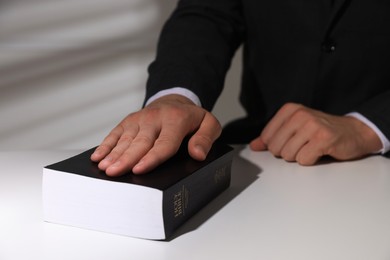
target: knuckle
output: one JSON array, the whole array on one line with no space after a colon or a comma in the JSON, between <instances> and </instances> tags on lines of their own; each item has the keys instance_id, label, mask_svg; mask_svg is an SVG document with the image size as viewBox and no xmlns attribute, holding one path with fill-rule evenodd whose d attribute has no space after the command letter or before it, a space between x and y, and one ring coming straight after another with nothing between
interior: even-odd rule
<instances>
[{"instance_id":1,"label":"knuckle","mask_svg":"<svg viewBox=\"0 0 390 260\"><path fill-rule=\"evenodd\" d=\"M271 153L272 154L277 157L280 157L281 155L280 151L276 146L271 143L271 144L268 145L268 149Z\"/></svg>"},{"instance_id":2,"label":"knuckle","mask_svg":"<svg viewBox=\"0 0 390 260\"><path fill-rule=\"evenodd\" d=\"M304 127L308 129L315 129L315 130L320 128L321 127L320 124L319 120L318 120L315 118L311 118L305 123Z\"/></svg>"},{"instance_id":3,"label":"knuckle","mask_svg":"<svg viewBox=\"0 0 390 260\"><path fill-rule=\"evenodd\" d=\"M117 126L106 136L103 142L105 145L109 146L113 146L113 144L115 144L120 137L123 132L122 129L122 127L118 126Z\"/></svg>"},{"instance_id":4,"label":"knuckle","mask_svg":"<svg viewBox=\"0 0 390 260\"><path fill-rule=\"evenodd\" d=\"M211 145L213 142L212 138L210 136L204 135L198 135L197 138L197 142L199 142L206 145Z\"/></svg>"},{"instance_id":5,"label":"knuckle","mask_svg":"<svg viewBox=\"0 0 390 260\"><path fill-rule=\"evenodd\" d=\"M316 122L316 119L315 118L310 111L309 111L303 107L298 107L294 114L294 116L295 116L306 119L307 120L311 122L311 121Z\"/></svg>"},{"instance_id":6,"label":"knuckle","mask_svg":"<svg viewBox=\"0 0 390 260\"><path fill-rule=\"evenodd\" d=\"M286 104L282 105L281 110L288 110L295 107L295 104L293 103L284 103Z\"/></svg>"},{"instance_id":7,"label":"knuckle","mask_svg":"<svg viewBox=\"0 0 390 260\"><path fill-rule=\"evenodd\" d=\"M204 114L203 125L204 126L200 126L210 134L210 136L205 136L206 139L210 139L211 143L214 139L216 139L221 135L222 131L222 127L218 119L213 115L209 112L206 112L205 116ZM197 129L199 127L198 125Z\"/></svg>"},{"instance_id":8,"label":"knuckle","mask_svg":"<svg viewBox=\"0 0 390 260\"><path fill-rule=\"evenodd\" d=\"M117 150L113 149L107 156L107 159L108 157L110 161L114 161L121 156L121 152L120 154Z\"/></svg>"},{"instance_id":9,"label":"knuckle","mask_svg":"<svg viewBox=\"0 0 390 260\"><path fill-rule=\"evenodd\" d=\"M181 108L176 106L171 106L169 112L170 117L177 120L177 119L182 118L190 118L189 113L185 112L187 111Z\"/></svg>"},{"instance_id":10,"label":"knuckle","mask_svg":"<svg viewBox=\"0 0 390 260\"><path fill-rule=\"evenodd\" d=\"M127 135L122 135L118 142L122 142L129 143L134 140L133 136Z\"/></svg>"},{"instance_id":11,"label":"knuckle","mask_svg":"<svg viewBox=\"0 0 390 260\"><path fill-rule=\"evenodd\" d=\"M269 148L268 146L270 145L271 135L268 131L264 130L263 130L260 136L261 139L264 144L267 145L268 149Z\"/></svg>"},{"instance_id":12,"label":"knuckle","mask_svg":"<svg viewBox=\"0 0 390 260\"><path fill-rule=\"evenodd\" d=\"M308 146L304 148L297 154L296 159L297 163L303 166L310 166L316 164L316 163L324 154L323 149L320 147L315 145L311 145L309 148Z\"/></svg>"},{"instance_id":13,"label":"knuckle","mask_svg":"<svg viewBox=\"0 0 390 260\"><path fill-rule=\"evenodd\" d=\"M127 127L132 126L134 125L134 121L135 123L138 119L140 114L142 114L142 109L141 111L135 112L128 115L121 121L113 131L115 131L118 133L120 133L124 131Z\"/></svg>"},{"instance_id":14,"label":"knuckle","mask_svg":"<svg viewBox=\"0 0 390 260\"><path fill-rule=\"evenodd\" d=\"M281 110L285 110L288 111L302 108L304 107L300 104L295 103L291 102L287 102L289 103L285 103L281 108Z\"/></svg>"},{"instance_id":15,"label":"knuckle","mask_svg":"<svg viewBox=\"0 0 390 260\"><path fill-rule=\"evenodd\" d=\"M142 145L146 146L150 146L154 141L152 138L144 135L138 135L135 139L134 137L133 143Z\"/></svg>"},{"instance_id":16,"label":"knuckle","mask_svg":"<svg viewBox=\"0 0 390 260\"><path fill-rule=\"evenodd\" d=\"M295 157L294 153L293 153L290 151L286 149L283 149L280 154L281 157L285 160L289 162L291 162L295 161Z\"/></svg>"},{"instance_id":17,"label":"knuckle","mask_svg":"<svg viewBox=\"0 0 390 260\"><path fill-rule=\"evenodd\" d=\"M333 143L335 139L335 135L334 134L330 129L326 128L322 128L317 131L315 139L318 141L316 142L329 143Z\"/></svg>"},{"instance_id":18,"label":"knuckle","mask_svg":"<svg viewBox=\"0 0 390 260\"><path fill-rule=\"evenodd\" d=\"M113 146L105 142L102 143L102 145L101 143L97 149L101 150L102 151L111 151L113 148Z\"/></svg>"},{"instance_id":19,"label":"knuckle","mask_svg":"<svg viewBox=\"0 0 390 260\"><path fill-rule=\"evenodd\" d=\"M303 166L309 166L314 165L317 160L318 159L312 156L298 156L296 160L298 164L302 165Z\"/></svg>"},{"instance_id":20,"label":"knuckle","mask_svg":"<svg viewBox=\"0 0 390 260\"><path fill-rule=\"evenodd\" d=\"M153 122L158 118L160 117L160 109L159 107L155 107L151 106L153 107L149 107L146 109L144 109L142 115L140 119L141 122Z\"/></svg>"}]
</instances>

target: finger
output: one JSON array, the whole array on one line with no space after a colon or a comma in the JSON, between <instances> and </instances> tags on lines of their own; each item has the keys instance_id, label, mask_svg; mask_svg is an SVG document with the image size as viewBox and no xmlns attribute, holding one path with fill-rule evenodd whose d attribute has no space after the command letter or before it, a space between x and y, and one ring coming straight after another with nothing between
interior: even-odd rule
<instances>
[{"instance_id":1,"label":"finger","mask_svg":"<svg viewBox=\"0 0 390 260\"><path fill-rule=\"evenodd\" d=\"M98 165L100 169L104 171L110 166L117 161L119 157L121 157L123 153L127 150L136 136L139 130L138 129L138 125L132 125L134 126L129 126L119 139L116 145L111 151L104 159L100 161L99 165Z\"/></svg>"},{"instance_id":2,"label":"finger","mask_svg":"<svg viewBox=\"0 0 390 260\"><path fill-rule=\"evenodd\" d=\"M292 139L293 139L295 134L297 130L297 126L294 124L289 123L285 123L282 128L281 128L273 134L273 135L268 141L267 145L267 149L275 156L281 156L281 152L284 146Z\"/></svg>"},{"instance_id":3,"label":"finger","mask_svg":"<svg viewBox=\"0 0 390 260\"><path fill-rule=\"evenodd\" d=\"M179 115L182 111L175 111L177 112L181 112L177 115L163 120L163 124L161 128L161 132L153 146L137 164L132 169L134 174L140 174L145 173L153 169L171 157L177 152L180 147L181 143L185 136L194 131L198 126L197 122L201 122L204 112L194 114L194 117L189 120L177 120L184 117Z\"/></svg>"},{"instance_id":4,"label":"finger","mask_svg":"<svg viewBox=\"0 0 390 260\"><path fill-rule=\"evenodd\" d=\"M191 157L195 159L200 161L205 159L212 146L214 142L220 135L222 131L221 125L215 117L210 113L206 113L197 131L193 135L190 139L188 145L188 150Z\"/></svg>"},{"instance_id":5,"label":"finger","mask_svg":"<svg viewBox=\"0 0 390 260\"><path fill-rule=\"evenodd\" d=\"M311 112L306 110L300 109L291 114L289 118L286 118L284 123L270 138L267 143L267 147L270 152L276 156L280 156L283 158L282 152L288 144L288 150L284 150L284 156L290 160L294 158L292 158L300 148L303 142L307 142L307 136L311 134L313 124L306 124L312 119ZM297 136L298 132L300 134Z\"/></svg>"},{"instance_id":6,"label":"finger","mask_svg":"<svg viewBox=\"0 0 390 260\"><path fill-rule=\"evenodd\" d=\"M302 147L299 151L296 156L296 160L300 165L307 166L314 165L321 157L325 155L325 154L322 147L318 146L318 143L317 143L313 141L310 141Z\"/></svg>"},{"instance_id":7,"label":"finger","mask_svg":"<svg viewBox=\"0 0 390 260\"><path fill-rule=\"evenodd\" d=\"M279 131L285 123L295 112L303 107L302 105L291 103L287 103L279 109L272 119L271 119L263 130L260 136L264 143L268 145L269 141L271 140L275 133Z\"/></svg>"},{"instance_id":8,"label":"finger","mask_svg":"<svg viewBox=\"0 0 390 260\"><path fill-rule=\"evenodd\" d=\"M97 162L101 161L104 158L109 154L116 145L119 139L123 132L123 128L119 126L115 128L109 133L109 134L96 149L92 155L91 156L91 160Z\"/></svg>"},{"instance_id":9,"label":"finger","mask_svg":"<svg viewBox=\"0 0 390 260\"><path fill-rule=\"evenodd\" d=\"M252 150L255 151L262 151L267 150L267 146L266 145L260 136L256 138L251 141L249 145Z\"/></svg>"},{"instance_id":10,"label":"finger","mask_svg":"<svg viewBox=\"0 0 390 260\"><path fill-rule=\"evenodd\" d=\"M182 141L187 134L192 131L191 126L183 121L179 121L179 123L176 118L173 120L167 120L162 127L161 132L150 151L133 167L133 173L138 174L145 173L153 169L171 157L177 152L180 147Z\"/></svg>"},{"instance_id":11,"label":"finger","mask_svg":"<svg viewBox=\"0 0 390 260\"><path fill-rule=\"evenodd\" d=\"M160 131L160 127L156 127L151 124L146 124L141 127L137 135L128 147L116 161L112 164L105 170L107 175L112 176L119 176L131 170L140 160L152 147Z\"/></svg>"},{"instance_id":12,"label":"finger","mask_svg":"<svg viewBox=\"0 0 390 260\"><path fill-rule=\"evenodd\" d=\"M295 135L290 138L282 148L280 154L280 155L284 160L289 161L297 161L297 155L300 150L308 143L310 139L313 135L315 133L316 129L310 125L305 125L305 126L298 130L295 134Z\"/></svg>"}]
</instances>

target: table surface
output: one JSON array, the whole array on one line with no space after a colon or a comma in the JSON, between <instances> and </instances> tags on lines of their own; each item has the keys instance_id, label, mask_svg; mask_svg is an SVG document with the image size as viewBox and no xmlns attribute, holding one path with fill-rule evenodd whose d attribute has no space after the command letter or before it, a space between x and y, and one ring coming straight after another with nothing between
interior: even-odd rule
<instances>
[{"instance_id":1,"label":"table surface","mask_svg":"<svg viewBox=\"0 0 390 260\"><path fill-rule=\"evenodd\" d=\"M74 155L81 151L0 151L0 260L39 259L89 259L93 260L106 259L214 259L317 260L390 260L390 159L379 156L375 156L351 162L336 162L328 161L312 167L304 167L275 158L269 152L252 152L246 146L238 149L233 164L231 187L208 205L179 229L174 238L169 241L151 241L42 222L41 184L43 166Z\"/></svg>"}]
</instances>

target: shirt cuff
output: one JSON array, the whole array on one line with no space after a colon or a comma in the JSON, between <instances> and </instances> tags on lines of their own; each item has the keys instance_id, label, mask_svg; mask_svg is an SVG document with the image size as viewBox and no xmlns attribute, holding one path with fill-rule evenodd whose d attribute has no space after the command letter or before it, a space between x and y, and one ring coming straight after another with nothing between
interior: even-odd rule
<instances>
[{"instance_id":1,"label":"shirt cuff","mask_svg":"<svg viewBox=\"0 0 390 260\"><path fill-rule=\"evenodd\" d=\"M380 153L383 154L389 151L390 149L390 142L388 138L386 138L386 137L378 127L365 117L361 114L356 112L352 112L345 115L353 117L359 120L364 123L374 131L378 136L382 144L382 149L381 149L376 153Z\"/></svg>"},{"instance_id":2,"label":"shirt cuff","mask_svg":"<svg viewBox=\"0 0 390 260\"><path fill-rule=\"evenodd\" d=\"M198 106L201 106L201 103L199 97L193 92L185 88L179 87L174 87L168 89L162 90L158 92L152 96L146 101L145 106L146 106L151 103L157 99L171 94L175 94L183 96L189 99L195 104Z\"/></svg>"}]
</instances>

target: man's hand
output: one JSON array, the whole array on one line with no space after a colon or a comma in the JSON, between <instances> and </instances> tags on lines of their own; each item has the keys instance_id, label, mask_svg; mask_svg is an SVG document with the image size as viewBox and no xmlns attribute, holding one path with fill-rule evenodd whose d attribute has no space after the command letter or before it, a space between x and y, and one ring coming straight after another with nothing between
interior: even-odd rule
<instances>
[{"instance_id":1,"label":"man's hand","mask_svg":"<svg viewBox=\"0 0 390 260\"><path fill-rule=\"evenodd\" d=\"M168 95L153 102L143 109L129 115L117 126L113 129L91 156L92 161L99 162L98 167L105 171L108 176L119 176L130 170L137 174L146 173L165 161L176 153L180 146L183 139L190 134L192 135L188 144L188 149L190 156L197 160L204 160L210 149L214 141L218 138L221 133L221 126L215 117L210 113L194 104L188 99L182 96L176 95Z\"/></svg>"},{"instance_id":2,"label":"man's hand","mask_svg":"<svg viewBox=\"0 0 390 260\"><path fill-rule=\"evenodd\" d=\"M268 150L277 157L281 157L287 161L295 161L302 165L314 165L323 155L328 155L338 160L349 160L356 159L380 150L382 145L380 139L373 130L359 120L352 117L331 115L296 104L288 103L281 108L265 127L261 135L250 143L250 147L254 150Z\"/></svg>"}]
</instances>

